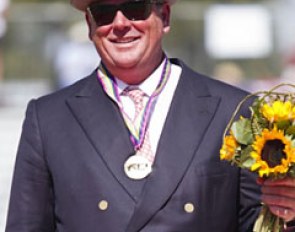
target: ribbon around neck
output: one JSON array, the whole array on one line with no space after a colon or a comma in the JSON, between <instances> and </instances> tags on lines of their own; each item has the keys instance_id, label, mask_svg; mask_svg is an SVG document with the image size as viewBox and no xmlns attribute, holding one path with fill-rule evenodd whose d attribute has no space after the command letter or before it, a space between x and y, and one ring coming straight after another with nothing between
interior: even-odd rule
<instances>
[{"instance_id":1,"label":"ribbon around neck","mask_svg":"<svg viewBox=\"0 0 295 232\"><path fill-rule=\"evenodd\" d=\"M124 110L119 93L117 83L115 79L108 71L105 66L101 63L97 72L97 77L103 88L105 92L114 102L116 102L124 118L125 124L129 131L130 139L133 144L135 150L139 150L143 143L146 132L151 115L152 104L156 98L161 92L164 88L170 76L171 70L171 63L167 57L165 57L165 61L161 75L160 79L156 88L145 104L142 110L138 116L139 119L135 125ZM101 72L100 74L99 69Z\"/></svg>"}]
</instances>

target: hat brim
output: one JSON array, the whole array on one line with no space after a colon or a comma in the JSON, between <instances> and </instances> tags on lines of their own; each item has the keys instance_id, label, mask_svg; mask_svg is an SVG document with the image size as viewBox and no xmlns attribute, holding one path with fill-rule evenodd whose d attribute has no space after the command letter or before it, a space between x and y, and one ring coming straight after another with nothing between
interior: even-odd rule
<instances>
[{"instance_id":1,"label":"hat brim","mask_svg":"<svg viewBox=\"0 0 295 232\"><path fill-rule=\"evenodd\" d=\"M72 6L79 10L84 11L86 11L87 8L92 1L93 3L93 0L70 0ZM170 5L174 4L177 0L167 0L167 1Z\"/></svg>"}]
</instances>

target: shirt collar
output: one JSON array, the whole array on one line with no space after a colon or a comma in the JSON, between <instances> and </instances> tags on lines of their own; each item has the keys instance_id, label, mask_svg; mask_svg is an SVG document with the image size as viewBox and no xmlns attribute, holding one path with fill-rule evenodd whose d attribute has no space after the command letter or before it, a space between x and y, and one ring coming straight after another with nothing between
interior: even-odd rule
<instances>
[{"instance_id":1,"label":"shirt collar","mask_svg":"<svg viewBox=\"0 0 295 232\"><path fill-rule=\"evenodd\" d=\"M165 61L165 58L162 62L153 73L140 84L138 85L134 85L134 87L137 87L143 91L146 95L150 97L152 95L156 88L160 80L162 73ZM122 81L116 77L115 78L115 79L117 83L118 90L118 94L121 95L122 93L129 85Z\"/></svg>"}]
</instances>

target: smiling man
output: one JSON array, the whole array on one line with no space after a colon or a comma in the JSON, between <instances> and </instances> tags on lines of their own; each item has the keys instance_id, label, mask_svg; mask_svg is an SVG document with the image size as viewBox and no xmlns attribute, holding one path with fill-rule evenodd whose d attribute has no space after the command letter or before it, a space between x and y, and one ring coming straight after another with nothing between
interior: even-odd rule
<instances>
[{"instance_id":1,"label":"smiling man","mask_svg":"<svg viewBox=\"0 0 295 232\"><path fill-rule=\"evenodd\" d=\"M89 36L95 45L102 59L104 64L112 75L118 78L128 84L138 84L144 81L159 65L163 61L164 55L162 48L162 39L163 35L168 33L170 29L169 21L170 17L170 6L162 0L158 1L152 0L150 1L135 1L131 2L113 1L106 1L104 5L100 2L94 2L88 5L82 6L78 6L84 11L86 6L86 17L89 28ZM116 8L114 5L120 3Z\"/></svg>"},{"instance_id":2,"label":"smiling man","mask_svg":"<svg viewBox=\"0 0 295 232\"><path fill-rule=\"evenodd\" d=\"M90 76L58 92L30 101L28 108L16 160L6 232L210 232L250 232L260 208L260 189L256 183L256 178L247 172L231 166L219 160L219 150L221 146L223 131L236 105L248 93L204 76L193 71L180 60L168 58L162 48L162 37L170 31L170 12L173 2L168 0L97 0L72 0L72 5L84 12L89 29L89 37L93 42L101 58L99 66ZM295 217L294 182L288 180L280 183L263 183L263 200L272 207L273 211L288 221Z\"/></svg>"}]
</instances>

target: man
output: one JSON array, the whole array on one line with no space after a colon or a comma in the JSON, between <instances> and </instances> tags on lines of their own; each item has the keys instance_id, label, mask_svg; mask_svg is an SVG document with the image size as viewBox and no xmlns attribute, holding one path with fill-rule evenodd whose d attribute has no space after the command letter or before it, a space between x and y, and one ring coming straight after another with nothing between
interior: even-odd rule
<instances>
[{"instance_id":1,"label":"man","mask_svg":"<svg viewBox=\"0 0 295 232\"><path fill-rule=\"evenodd\" d=\"M253 176L219 160L222 134L235 106L247 94L242 91L194 72L178 59L167 59L162 49L162 37L170 31L169 19L172 1L80 0L73 0L72 4L77 8L84 11L89 29L89 36L95 45L101 58L102 62L98 69L90 76L63 90L30 102L25 120L17 158L12 188L10 206L6 231L11 232L17 231L100 232L222 232L251 231L260 208L259 189ZM287 220L294 219L294 182L288 179L282 188L263 182L263 200L270 205L275 212Z\"/></svg>"}]
</instances>

